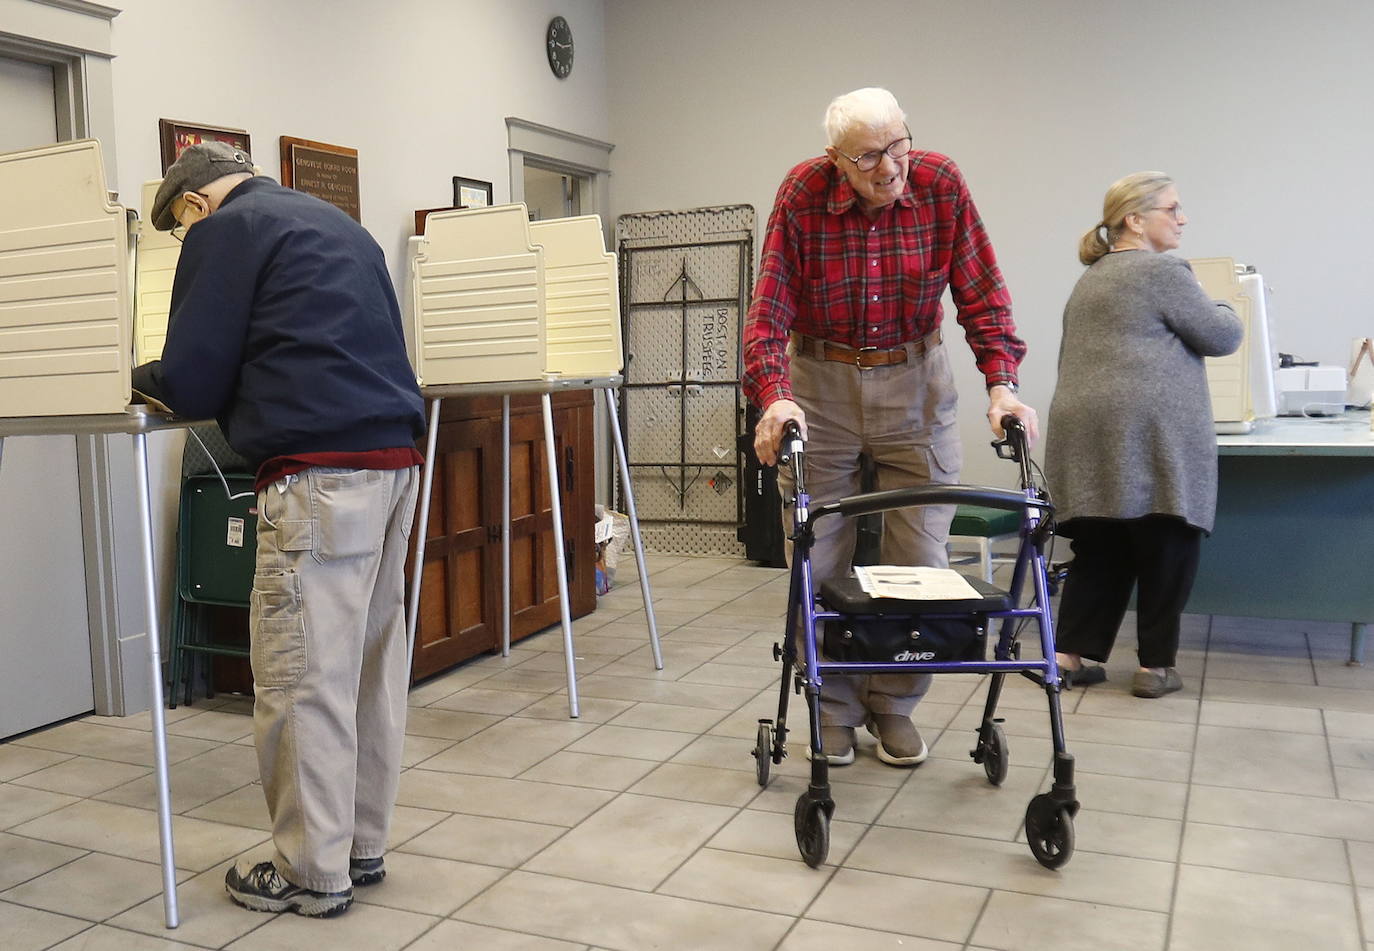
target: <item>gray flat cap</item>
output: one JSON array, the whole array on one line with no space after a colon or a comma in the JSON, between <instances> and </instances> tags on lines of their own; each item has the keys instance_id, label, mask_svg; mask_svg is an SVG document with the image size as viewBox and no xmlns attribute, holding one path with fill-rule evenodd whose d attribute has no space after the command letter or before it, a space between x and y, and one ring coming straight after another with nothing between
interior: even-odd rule
<instances>
[{"instance_id":1,"label":"gray flat cap","mask_svg":"<svg viewBox=\"0 0 1374 951\"><path fill-rule=\"evenodd\" d=\"M173 201L185 192L194 191L226 175L254 172L251 158L247 153L225 142L211 141L189 146L168 169L154 200L152 211L152 223L157 230L169 230L177 224L170 210Z\"/></svg>"}]
</instances>

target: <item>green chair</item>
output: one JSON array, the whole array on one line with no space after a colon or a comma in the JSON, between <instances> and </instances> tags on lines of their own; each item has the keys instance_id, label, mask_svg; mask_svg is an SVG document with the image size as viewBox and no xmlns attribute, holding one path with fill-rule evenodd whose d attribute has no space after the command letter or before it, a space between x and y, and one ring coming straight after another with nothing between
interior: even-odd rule
<instances>
[{"instance_id":1,"label":"green chair","mask_svg":"<svg viewBox=\"0 0 1374 951\"><path fill-rule=\"evenodd\" d=\"M225 468L245 469L247 465L232 452L214 424L196 428L205 446L189 435L183 458L183 479L179 510L176 573L177 598L174 606L167 696L170 707L175 708L178 688L184 686L185 704L192 701L197 657L206 659L205 682L211 685L213 656L249 657L248 647L218 643L207 638L201 606L210 605L248 608L255 569L257 515L253 476L241 471L226 471L222 482L219 473L196 471L214 468L210 460Z\"/></svg>"},{"instance_id":2,"label":"green chair","mask_svg":"<svg viewBox=\"0 0 1374 951\"><path fill-rule=\"evenodd\" d=\"M1021 513L983 506L959 505L950 528L950 564L979 563L985 581L992 584L994 565L1014 562L1014 556L997 556L993 550L993 544L1017 538L1021 527ZM971 551L957 540L967 539L971 544Z\"/></svg>"}]
</instances>

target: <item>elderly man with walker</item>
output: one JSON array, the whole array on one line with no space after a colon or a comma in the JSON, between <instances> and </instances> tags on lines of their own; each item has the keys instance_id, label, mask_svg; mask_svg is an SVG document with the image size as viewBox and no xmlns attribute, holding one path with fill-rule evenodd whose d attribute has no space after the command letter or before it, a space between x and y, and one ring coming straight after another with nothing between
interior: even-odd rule
<instances>
[{"instance_id":1,"label":"elderly man with walker","mask_svg":"<svg viewBox=\"0 0 1374 951\"><path fill-rule=\"evenodd\" d=\"M905 114L888 90L868 87L835 98L825 114L826 153L793 167L780 186L765 236L758 282L744 331L746 396L763 412L756 428L755 449L761 463L774 464L784 424L795 420L807 440L808 488L815 503L860 492L860 456L873 460L879 489L957 481L963 459L956 426L957 396L941 333L942 293L951 290L959 322L987 384L989 425L1000 438L1002 417L1015 414L1033 439L1039 434L1036 411L1019 400L1017 370L1026 350L1010 317L1010 299L992 249L963 177L949 157L913 149ZM821 700L821 745L829 763L843 766L855 760L855 728L864 725L878 738L877 756L888 765L907 767L923 762L929 751L910 717L931 683L929 674L834 676L824 682ZM883 563L945 567L952 505L887 512L882 543ZM848 571L855 545L854 521L834 518L819 525L811 559L817 581ZM788 472L779 471L784 498L792 491Z\"/></svg>"}]
</instances>

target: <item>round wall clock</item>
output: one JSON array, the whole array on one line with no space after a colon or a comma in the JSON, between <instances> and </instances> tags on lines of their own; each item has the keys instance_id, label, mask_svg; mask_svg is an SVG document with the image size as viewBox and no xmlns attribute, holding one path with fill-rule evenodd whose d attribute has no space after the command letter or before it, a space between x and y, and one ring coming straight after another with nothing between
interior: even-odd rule
<instances>
[{"instance_id":1,"label":"round wall clock","mask_svg":"<svg viewBox=\"0 0 1374 951\"><path fill-rule=\"evenodd\" d=\"M556 16L549 22L546 34L547 58L552 72L559 79L567 78L572 69L574 56L574 45L571 29L563 16Z\"/></svg>"}]
</instances>

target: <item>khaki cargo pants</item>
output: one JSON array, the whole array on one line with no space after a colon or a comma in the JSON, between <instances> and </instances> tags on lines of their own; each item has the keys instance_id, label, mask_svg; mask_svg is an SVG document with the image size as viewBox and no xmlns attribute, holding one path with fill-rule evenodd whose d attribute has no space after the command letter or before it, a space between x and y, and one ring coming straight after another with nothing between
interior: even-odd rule
<instances>
[{"instance_id":1,"label":"khaki cargo pants","mask_svg":"<svg viewBox=\"0 0 1374 951\"><path fill-rule=\"evenodd\" d=\"M794 398L806 415L808 438L804 474L812 505L860 492L859 454L866 453L875 461L878 491L919 484L957 482L963 461L956 425L957 397L945 345L939 344L920 354L909 344L907 363L866 369L793 352L790 363L790 380ZM824 679L821 701L822 723L828 726L862 726L867 713L909 716L931 685L930 674L886 674L882 675L830 675ZM927 506L884 513L882 563L948 567L947 542L954 506ZM848 571L856 541L856 521L831 515L819 521L811 555L814 585ZM785 499L794 492L789 466L779 467L779 487ZM792 506L783 507L784 531L792 533Z\"/></svg>"},{"instance_id":2,"label":"khaki cargo pants","mask_svg":"<svg viewBox=\"0 0 1374 951\"><path fill-rule=\"evenodd\" d=\"M349 888L349 857L374 858L384 853L399 775L409 682L404 604L404 569L418 483L418 468L379 470L315 467L285 478L259 492L256 572L251 602L251 660L255 688L254 731L262 781L272 824L276 867L290 882L317 891L333 892Z\"/></svg>"}]
</instances>

